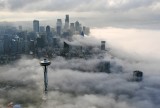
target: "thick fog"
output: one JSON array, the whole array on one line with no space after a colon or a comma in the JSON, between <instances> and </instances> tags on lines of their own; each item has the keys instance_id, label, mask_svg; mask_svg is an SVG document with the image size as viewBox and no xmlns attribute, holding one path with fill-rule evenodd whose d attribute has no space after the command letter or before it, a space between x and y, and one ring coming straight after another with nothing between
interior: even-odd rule
<instances>
[{"instance_id":1,"label":"thick fog","mask_svg":"<svg viewBox=\"0 0 160 108\"><path fill-rule=\"evenodd\" d=\"M32 108L159 108L160 104L160 75L159 70L160 72L159 64L160 62L157 56L156 52L152 52L151 56L148 56L150 50L151 51L155 51L154 49L158 48L157 38L153 38L149 41L143 36L134 30L135 38L132 37L133 33L129 37L123 35L123 30L117 31L119 30L114 29L114 32L107 31L111 29L106 29L106 31L103 31L96 34L96 31L91 33L98 38L102 38L101 32L103 32L105 38L107 42L107 46L108 52L104 56L103 60L110 61L111 63L111 73L106 73L95 71L96 64L100 62L102 58L100 59L95 56L91 59L72 59L68 60L62 57L57 57L51 60L51 64L48 68L48 74L49 80L47 100L43 101L43 68L39 64L40 60L36 59L30 59L25 57L11 64L0 66L0 107L5 108L9 102L20 103L23 107ZM135 70L139 70L144 72L144 78L142 82L136 82L132 81L132 72ZM147 52L146 43L152 41L156 46L149 47L149 51ZM88 40L88 44L92 43L88 38L79 39L75 41L81 42L83 39L85 44ZM100 45L100 40L92 39L93 45ZM135 44L134 39L142 42L142 44ZM154 31L150 34L155 34L156 37L158 33ZM109 32L105 36L104 32ZM143 35L143 31L139 31L142 33Z\"/></svg>"}]
</instances>

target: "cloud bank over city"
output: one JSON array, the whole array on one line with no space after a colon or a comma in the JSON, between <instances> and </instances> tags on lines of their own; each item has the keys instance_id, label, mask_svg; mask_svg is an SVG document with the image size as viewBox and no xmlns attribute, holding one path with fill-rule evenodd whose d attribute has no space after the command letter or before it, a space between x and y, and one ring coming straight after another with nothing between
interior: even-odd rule
<instances>
[{"instance_id":1,"label":"cloud bank over city","mask_svg":"<svg viewBox=\"0 0 160 108\"><path fill-rule=\"evenodd\" d=\"M0 97L0 107L5 107L10 100L16 103L20 103L29 108L50 108L54 107L61 108L83 108L81 107L90 108L150 108L159 108L159 103L160 99L158 95L160 93L159 88L160 87L159 80L159 68L156 63L150 62L130 62L126 61L116 58L111 60L111 62L121 65L124 69L124 72L117 71L116 67L112 67L113 73L110 74L98 72L94 72L93 68L94 64L98 62L97 59L88 60L88 61L80 59L78 60L74 59L70 60L66 60L62 57L58 57L50 61L53 63L48 68L49 82L48 100L44 102L41 98L43 97L42 90L43 92L43 68L41 68L39 64L39 60L35 59L28 59L24 58L18 61L12 65L8 65L0 67L1 72L0 75ZM144 81L140 82L133 82L128 80L132 77L132 70L139 67L140 69L145 71ZM86 67L92 71L84 72L80 71L80 67L86 69ZM106 59L110 59L111 55L106 55ZM3 87L5 83L7 86Z\"/></svg>"},{"instance_id":2,"label":"cloud bank over city","mask_svg":"<svg viewBox=\"0 0 160 108\"><path fill-rule=\"evenodd\" d=\"M82 22L86 22L93 27L103 27L114 26L129 27L150 28L159 28L158 24L160 15L159 13L160 7L160 1L158 0L140 0L142 1L136 0L98 0L100 1L94 0L80 0L82 1L76 0L24 0L1 0L0 3L0 12L3 16L0 17L1 22L2 21L6 20L11 21L22 20L20 21L26 20L24 21L29 20L36 18L42 19L45 20L52 19L55 17L59 17L64 15L65 14L69 14L75 18L81 18ZM28 16L27 18L25 17Z\"/></svg>"}]
</instances>

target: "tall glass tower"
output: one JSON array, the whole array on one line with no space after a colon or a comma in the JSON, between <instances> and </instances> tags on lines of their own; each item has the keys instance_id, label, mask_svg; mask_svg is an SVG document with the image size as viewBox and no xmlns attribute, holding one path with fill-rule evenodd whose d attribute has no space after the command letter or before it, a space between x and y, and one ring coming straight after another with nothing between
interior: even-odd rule
<instances>
[{"instance_id":1,"label":"tall glass tower","mask_svg":"<svg viewBox=\"0 0 160 108\"><path fill-rule=\"evenodd\" d=\"M33 23L33 31L35 32L39 32L39 21L38 20L34 20Z\"/></svg>"}]
</instances>

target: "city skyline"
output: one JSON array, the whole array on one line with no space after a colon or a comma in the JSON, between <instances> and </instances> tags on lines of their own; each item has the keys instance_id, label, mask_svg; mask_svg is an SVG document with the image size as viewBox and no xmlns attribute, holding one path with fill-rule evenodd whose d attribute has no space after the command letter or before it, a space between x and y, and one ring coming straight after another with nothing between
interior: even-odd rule
<instances>
[{"instance_id":1,"label":"city skyline","mask_svg":"<svg viewBox=\"0 0 160 108\"><path fill-rule=\"evenodd\" d=\"M88 22L88 26L95 27L119 27L123 28L127 27L132 28L146 28L153 29L160 28L159 24L160 22L159 20L160 16L159 12L160 8L160 1L156 0L143 0L139 1L135 0L103 0L96 2L98 1L92 0L80 0L82 1L75 0L71 0L69 1L65 0L61 1L49 0L36 0L38 1L28 0L25 1L21 0L1 0L0 3L0 13L1 15L0 20L1 22L6 21L12 22L17 21L31 21L34 19L49 21L55 20L60 17L64 17L62 16L67 13L67 14L71 15L74 20L78 18L79 19L83 22Z\"/></svg>"},{"instance_id":2,"label":"city skyline","mask_svg":"<svg viewBox=\"0 0 160 108\"><path fill-rule=\"evenodd\" d=\"M160 16L159 12L160 8L160 0L0 0L0 85L0 108L70 108L154 108L159 108L160 104L160 100L159 96L160 92L160 86L159 82L160 78L160 46L159 42L160 38Z\"/></svg>"},{"instance_id":3,"label":"city skyline","mask_svg":"<svg viewBox=\"0 0 160 108\"><path fill-rule=\"evenodd\" d=\"M62 19L57 19L57 21L55 27L48 25L45 26L41 24L41 21L37 20L33 20L32 23L32 30L28 30L24 29L22 25L19 25L18 27L10 25L6 26L0 26L0 63L3 64L10 62L17 59L23 55L31 55L31 56L40 58L43 57L47 57L51 58L57 55L65 57L80 57L84 56L84 49L86 50L86 54L90 54L88 52L89 48L87 51L86 48L81 47L84 45L79 45L79 48L73 48L78 45L72 44L69 42L73 42L75 37L84 37L89 35L90 33L90 28L83 25L79 21L71 22L70 21L70 17L68 13L67 15L66 13L64 23ZM65 46L67 46L67 51L65 50ZM64 43L64 48L63 46Z\"/></svg>"}]
</instances>

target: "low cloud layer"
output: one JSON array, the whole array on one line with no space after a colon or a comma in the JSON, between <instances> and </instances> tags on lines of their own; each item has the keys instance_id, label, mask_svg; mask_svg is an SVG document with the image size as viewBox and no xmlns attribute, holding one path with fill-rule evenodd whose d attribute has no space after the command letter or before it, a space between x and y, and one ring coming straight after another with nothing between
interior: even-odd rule
<instances>
[{"instance_id":1,"label":"low cloud layer","mask_svg":"<svg viewBox=\"0 0 160 108\"><path fill-rule=\"evenodd\" d=\"M120 63L124 67L124 72L120 72L116 71L117 72L109 74L98 72L94 73L90 72L84 72L77 70L70 69L77 66L80 68L92 67L93 61L98 62L95 58L90 61L81 60L73 60L75 59L69 61L62 58L57 58L51 61L52 63L48 70L49 79L49 83L48 100L44 102L42 99L43 95L43 70L39 64L39 60L34 59L32 60L23 59L15 63L17 64L0 67L1 72L0 75L1 82L0 93L1 96L0 101L1 105L5 106L8 102L12 101L16 103L19 103L30 108L36 108L34 107L45 108L50 108L54 107L61 108L69 108L67 107L76 108L83 108L81 107L90 108L135 108L158 108L160 104L159 103L160 99L158 95L160 93L159 88L160 88L159 81L159 75L156 70L152 70L152 64L142 63L141 62L137 63L130 63L117 59L113 60ZM135 68L140 66L145 72L144 81L140 82L133 82L128 80L132 77L132 72ZM149 66L148 69L144 67ZM73 66L72 61L74 64Z\"/></svg>"},{"instance_id":2,"label":"low cloud layer","mask_svg":"<svg viewBox=\"0 0 160 108\"><path fill-rule=\"evenodd\" d=\"M61 108L83 108L81 107L90 108L159 108L160 104L159 92L160 86L159 82L160 80L160 76L159 71L160 69L158 65L156 65L160 63L159 61L146 61L138 58L137 55L130 56L130 58L121 59L121 55L129 56L125 53L122 53L122 51L116 52L113 51L106 54L103 60L110 61L111 63L111 72L110 74L97 71L94 70L96 66L101 60L94 56L92 59L72 59L68 60L61 57L57 57L51 60L52 64L48 68L48 72L49 80L47 101L42 100L43 94L43 68L39 64L40 60L34 59L29 59L24 57L13 64L5 65L0 67L1 72L0 73L0 107L5 107L10 101L21 104L25 107L32 108L54 108L52 107ZM132 72L137 69L144 72L144 78L142 82L137 82L131 81L132 77ZM122 67L123 71L120 71L120 67ZM137 59L139 60L137 63Z\"/></svg>"}]
</instances>

